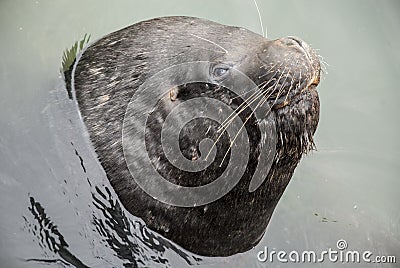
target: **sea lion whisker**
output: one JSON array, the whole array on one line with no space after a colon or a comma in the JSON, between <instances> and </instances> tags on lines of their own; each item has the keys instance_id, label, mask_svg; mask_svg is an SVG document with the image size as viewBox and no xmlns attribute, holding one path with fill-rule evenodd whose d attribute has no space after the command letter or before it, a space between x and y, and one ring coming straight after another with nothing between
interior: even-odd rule
<instances>
[{"instance_id":1,"label":"sea lion whisker","mask_svg":"<svg viewBox=\"0 0 400 268\"><path fill-rule=\"evenodd\" d=\"M260 92L255 92L258 93L248 105L245 100L241 105L244 103L245 105L246 106L242 107L238 113L233 112L228 118L233 114L234 115L228 122L226 118L226 120L220 125L224 124L224 126L218 128L217 132L221 132L220 133L213 145L210 149L205 159L207 159L207 158L211 152L212 148L216 145L222 136L224 132L220 130L226 130L236 117L242 112L252 103L262 95ZM251 94L254 95L254 94L255 93ZM236 109L237 110L239 107Z\"/></svg>"},{"instance_id":2,"label":"sea lion whisker","mask_svg":"<svg viewBox=\"0 0 400 268\"><path fill-rule=\"evenodd\" d=\"M272 111L271 107L273 107L269 105L268 108L267 112L265 113L267 114L271 111ZM265 103L269 100L266 98L264 98L262 104L261 102L261 106L265 104L263 103Z\"/></svg>"},{"instance_id":3,"label":"sea lion whisker","mask_svg":"<svg viewBox=\"0 0 400 268\"><path fill-rule=\"evenodd\" d=\"M283 92L283 91L282 87L278 92L276 97L275 97L274 101L271 106L274 106L277 102L278 100L281 96Z\"/></svg>"},{"instance_id":4,"label":"sea lion whisker","mask_svg":"<svg viewBox=\"0 0 400 268\"><path fill-rule=\"evenodd\" d=\"M288 92L286 95L284 102L285 104L287 101L287 99L289 95L289 93L291 90L293 84L293 80L292 78L291 83L289 87ZM287 75L282 85L284 85L284 83L285 83L287 78L288 78L289 73L287 73Z\"/></svg>"},{"instance_id":5,"label":"sea lion whisker","mask_svg":"<svg viewBox=\"0 0 400 268\"><path fill-rule=\"evenodd\" d=\"M246 124L247 122L256 111L259 107L261 107L264 103L268 101L268 98L269 97L270 97L273 92L273 90L268 96L268 97L262 98L260 100L254 109L249 116L246 117L245 121L240 128L231 142L228 149L225 154L220 164L220 168L221 167L225 160L225 159L233 145L238 136ZM267 113L270 111L271 111L271 107L270 107ZM263 88L262 89L267 85L265 84ZM279 91L278 94L279 96Z\"/></svg>"},{"instance_id":6,"label":"sea lion whisker","mask_svg":"<svg viewBox=\"0 0 400 268\"><path fill-rule=\"evenodd\" d=\"M247 116L244 122L241 126L237 133L235 135L233 139L230 143L230 145L225 154L219 166L222 167L222 165L224 161L232 147L238 136L245 126L248 121L254 114L258 107L260 107L261 102L262 103L264 103L265 100L262 97L261 99L256 106L249 116Z\"/></svg>"},{"instance_id":7,"label":"sea lion whisker","mask_svg":"<svg viewBox=\"0 0 400 268\"><path fill-rule=\"evenodd\" d=\"M286 95L283 103L286 104L287 102L288 97L292 89L292 87L289 87L288 91Z\"/></svg>"},{"instance_id":8,"label":"sea lion whisker","mask_svg":"<svg viewBox=\"0 0 400 268\"><path fill-rule=\"evenodd\" d=\"M320 62L322 67L321 69L324 74L328 74L328 68L329 64L325 61L322 59L320 59Z\"/></svg>"},{"instance_id":9,"label":"sea lion whisker","mask_svg":"<svg viewBox=\"0 0 400 268\"><path fill-rule=\"evenodd\" d=\"M301 85L302 73L300 69L298 83L297 84L297 88L300 89Z\"/></svg>"},{"instance_id":10,"label":"sea lion whisker","mask_svg":"<svg viewBox=\"0 0 400 268\"><path fill-rule=\"evenodd\" d=\"M246 105L251 99L252 98L260 92L256 91L252 94L239 105L224 121L221 125L222 126L229 120L231 116L240 114L243 110L242 110L238 113L237 111L242 108L242 106ZM252 91L254 90L258 90L261 85L266 82L263 82L261 83L252 89L240 95L243 96L245 94L247 94ZM237 97L240 96L239 94ZM247 108L246 106L245 108Z\"/></svg>"},{"instance_id":11,"label":"sea lion whisker","mask_svg":"<svg viewBox=\"0 0 400 268\"><path fill-rule=\"evenodd\" d=\"M232 100L235 99L243 97L244 95L250 93L248 92L252 92L255 91L259 89L258 87L254 87L254 88L247 91L241 94L236 95L236 96L231 98ZM257 86L259 86L268 82L269 81L264 81Z\"/></svg>"},{"instance_id":12,"label":"sea lion whisker","mask_svg":"<svg viewBox=\"0 0 400 268\"><path fill-rule=\"evenodd\" d=\"M277 95L274 100L274 101L271 106L272 107L273 107L281 96L283 92L284 88L282 85L283 85L283 83L278 91ZM278 85L280 80L279 80L276 85ZM276 90L275 88L274 91Z\"/></svg>"},{"instance_id":13,"label":"sea lion whisker","mask_svg":"<svg viewBox=\"0 0 400 268\"><path fill-rule=\"evenodd\" d=\"M273 73L271 78L270 79L265 81L265 84L270 84L268 83L275 81L273 80L277 80L277 78L275 76L280 72L276 71L274 72L276 73ZM263 76L267 75L268 74L264 74ZM267 73L270 74L272 73Z\"/></svg>"},{"instance_id":14,"label":"sea lion whisker","mask_svg":"<svg viewBox=\"0 0 400 268\"><path fill-rule=\"evenodd\" d=\"M262 101L261 106L265 104L264 103L266 103L271 95L276 91L274 90L273 89L270 93L263 98L263 102ZM272 109L270 108L274 105L269 105L268 110L266 114L268 114ZM270 88L272 88L272 86L271 86L266 89L268 90ZM266 85L261 89L263 90L266 86ZM278 93L279 95L279 92Z\"/></svg>"},{"instance_id":15,"label":"sea lion whisker","mask_svg":"<svg viewBox=\"0 0 400 268\"><path fill-rule=\"evenodd\" d=\"M226 52L224 51L214 50L203 47L194 47L199 50L204 50L206 51L220 53L225 54Z\"/></svg>"},{"instance_id":16,"label":"sea lion whisker","mask_svg":"<svg viewBox=\"0 0 400 268\"><path fill-rule=\"evenodd\" d=\"M235 112L239 107L233 112L231 114L221 125L218 131L220 131L227 128L231 122L247 108L257 99L262 95L262 93L257 91L255 93L251 94L253 95L256 93L256 95L245 100L244 100L240 106L242 106L239 112ZM231 116L233 116L232 118L228 118Z\"/></svg>"},{"instance_id":17,"label":"sea lion whisker","mask_svg":"<svg viewBox=\"0 0 400 268\"><path fill-rule=\"evenodd\" d=\"M273 86L268 87L266 92L268 92L268 89L274 88L268 93L270 94L265 95L265 98L264 98L262 103L260 104L262 105L266 102L268 101L269 97L271 97L274 92L275 94L276 88L277 90L276 84ZM278 97L279 99L280 91L278 91L277 96L277 98L275 98L275 100L272 105L270 105L268 110L267 113L267 114L271 111L271 107L275 104L277 99ZM266 85L265 84L264 88L261 89L264 90L264 89Z\"/></svg>"},{"instance_id":18,"label":"sea lion whisker","mask_svg":"<svg viewBox=\"0 0 400 268\"><path fill-rule=\"evenodd\" d=\"M257 11L258 13L260 25L261 26L262 36L265 36L266 38L266 34L264 34L264 30L261 14L256 0L253 0Z\"/></svg>"},{"instance_id":19,"label":"sea lion whisker","mask_svg":"<svg viewBox=\"0 0 400 268\"><path fill-rule=\"evenodd\" d=\"M218 44L210 40L196 35L191 33L190 35L194 36L195 37L208 42L222 49L227 54L229 54L228 50L225 49L225 48Z\"/></svg>"},{"instance_id":20,"label":"sea lion whisker","mask_svg":"<svg viewBox=\"0 0 400 268\"><path fill-rule=\"evenodd\" d=\"M266 71L263 75L259 76L259 79L265 76L270 74L270 72L272 69L278 66L277 70L281 66L284 64L282 62L279 66L278 65L278 63L276 63L273 65L267 70ZM265 65L260 66L266 68L267 66ZM275 71L275 75L277 72L279 71Z\"/></svg>"},{"instance_id":21,"label":"sea lion whisker","mask_svg":"<svg viewBox=\"0 0 400 268\"><path fill-rule=\"evenodd\" d=\"M285 98L284 103L288 102L287 101L287 99L291 90L292 90L294 86L293 81L294 83L294 79L291 79L291 82L289 87L288 92Z\"/></svg>"},{"instance_id":22,"label":"sea lion whisker","mask_svg":"<svg viewBox=\"0 0 400 268\"><path fill-rule=\"evenodd\" d=\"M267 99L271 97L276 91L278 89L276 85L276 82L274 85L270 86L269 87L265 89L263 88L264 91L262 92L265 94L265 98Z\"/></svg>"},{"instance_id":23,"label":"sea lion whisker","mask_svg":"<svg viewBox=\"0 0 400 268\"><path fill-rule=\"evenodd\" d=\"M318 57L321 67L322 67L321 70L323 73L328 74L327 67L331 66L325 61L323 56L321 54L317 53L316 54L317 58ZM316 52L320 50L321 49L314 49Z\"/></svg>"},{"instance_id":24,"label":"sea lion whisker","mask_svg":"<svg viewBox=\"0 0 400 268\"><path fill-rule=\"evenodd\" d=\"M262 105L266 102L268 101L269 97L271 97L273 93L274 93L276 89L274 89L270 92L268 93L270 94L265 95L265 97L263 103L260 105ZM272 106L271 107L270 105L268 113L270 111ZM273 87L271 86L267 88L267 90ZM278 93L279 95L279 92Z\"/></svg>"},{"instance_id":25,"label":"sea lion whisker","mask_svg":"<svg viewBox=\"0 0 400 268\"><path fill-rule=\"evenodd\" d=\"M224 120L224 121L217 130L217 132L221 131L221 132L214 144L211 148L206 158L208 157L211 151L211 150L216 144L222 136L224 132L220 130L226 130L228 126L232 123L234 119L238 116L257 99L261 96L263 95L263 93L261 89L258 93L258 91L257 91L251 95L251 96L246 99L229 115L227 119ZM263 85L262 89L263 88L266 86L267 82L262 82L254 88L249 91L250 92L256 89L260 89L259 86ZM249 104L249 101L252 97L253 99ZM242 109L238 112L236 111L241 108ZM249 92L245 92L243 95ZM234 116L231 118L229 117Z\"/></svg>"},{"instance_id":26,"label":"sea lion whisker","mask_svg":"<svg viewBox=\"0 0 400 268\"><path fill-rule=\"evenodd\" d=\"M206 156L205 159L207 159L210 154L212 150L216 145L221 138L224 132L224 131L221 130L226 130L236 117L252 104L252 103L263 95L264 94L260 91L261 92L255 92L258 93L251 101L252 102L248 103L245 101L241 104L245 103L245 106L237 113L233 112L230 116L233 114L234 114L234 116L226 122L224 120L224 126L221 125L217 130L217 132L221 132L220 133L217 138L214 142ZM254 94L253 92L252 96Z\"/></svg>"},{"instance_id":27,"label":"sea lion whisker","mask_svg":"<svg viewBox=\"0 0 400 268\"><path fill-rule=\"evenodd\" d=\"M279 84L280 84L281 79L284 74L287 67L286 65L285 67L278 78L276 83L275 84L274 89L272 91L274 92Z\"/></svg>"}]
</instances>

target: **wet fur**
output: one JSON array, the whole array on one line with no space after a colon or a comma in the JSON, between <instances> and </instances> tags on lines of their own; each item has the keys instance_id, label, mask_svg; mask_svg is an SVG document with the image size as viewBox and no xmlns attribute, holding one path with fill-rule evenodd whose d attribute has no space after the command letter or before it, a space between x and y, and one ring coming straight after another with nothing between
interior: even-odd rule
<instances>
[{"instance_id":1,"label":"wet fur","mask_svg":"<svg viewBox=\"0 0 400 268\"><path fill-rule=\"evenodd\" d=\"M254 172L261 147L262 133L258 130L257 123L251 115L251 110L246 109L239 115L243 121L250 115L246 128L251 143L249 164L243 177L233 190L220 199L208 205L192 208L173 207L157 201L145 193L132 179L124 159L121 140L121 133L123 118L128 104L136 89L150 76L167 67L178 63L202 60L231 63L248 71L248 75L264 88L263 94L270 95L268 104L272 106L290 93L280 89L289 82L277 79L284 76L284 62L275 68L268 64L275 58L282 59L278 52L260 60L249 60L245 58L260 54L271 45L260 47L260 43L263 37L244 29L227 26L201 19L184 17L169 17L142 22L105 36L88 47L72 69L72 87L75 92L80 112L87 127L99 159L116 193L127 210L144 220L149 227L189 250L198 254L212 256L223 256L245 251L253 247L261 239L276 205L289 182L292 175L303 154L314 147L313 136L318 123L319 113L319 103L317 91L312 90L290 96L290 104L269 114L269 119L274 121L278 133L274 163L263 184L254 192L248 192L249 183ZM154 131L146 136L149 147L149 154L159 167L160 172L169 175L168 179L177 184L188 185L195 178L199 178L193 184L203 184L215 176L212 169L196 177L172 169L162 156L157 135L160 125L155 124L149 127ZM208 96L229 102L237 97L227 90L211 84L190 84L179 88L178 102L194 96L194 92L201 96ZM199 138L187 129L188 142L195 145L183 147L182 153L189 158L198 155L195 144ZM159 103L160 112L151 116L162 121L170 110L167 106ZM219 143L219 150L226 151L228 142L226 138ZM292 79L298 79L299 90L301 80L307 80L306 75L300 77L293 72ZM210 135L214 135L219 126L211 124L212 128ZM210 126L208 122L199 122L197 127ZM290 69L302 68L292 63ZM230 104L237 108L241 102ZM294 62L287 58L287 63Z\"/></svg>"}]
</instances>

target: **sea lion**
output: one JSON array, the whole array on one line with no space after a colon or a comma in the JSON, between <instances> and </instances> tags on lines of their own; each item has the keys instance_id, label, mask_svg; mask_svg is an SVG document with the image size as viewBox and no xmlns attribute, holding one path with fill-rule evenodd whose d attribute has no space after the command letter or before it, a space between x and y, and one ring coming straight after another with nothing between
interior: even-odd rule
<instances>
[{"instance_id":1,"label":"sea lion","mask_svg":"<svg viewBox=\"0 0 400 268\"><path fill-rule=\"evenodd\" d=\"M129 212L143 219L149 227L194 253L207 256L225 256L248 250L255 246L263 236L273 211L303 154L314 148L313 136L319 120L319 98L316 89L320 76L320 65L317 54L302 39L291 37L269 40L246 29L224 25L199 18L176 16L152 19L135 24L107 35L88 46L78 58L66 75L71 77L70 85L99 160L120 200ZM138 160L127 161L124 137L128 144L145 144L145 148L132 146L130 157L146 155L153 168L167 181L182 188L208 186L223 174L235 157L247 156L247 163L242 170L237 169L227 175L233 177L240 173L238 182L230 186L229 191L211 202L190 203L191 194L178 196L182 203L167 202L168 188L158 196L152 196L139 184L138 179L150 181L150 187L160 186L149 179ZM193 171L178 167L168 157L172 149L163 145L162 131L167 121L180 127L177 135L180 152L186 161L202 164L197 160L213 158L213 163ZM165 86L152 108L135 95L146 82L160 74L165 70L173 70L165 80ZM191 113L211 111L209 115L218 114L223 110L213 110L212 105L198 103L184 106L186 101L215 100L231 108L235 113L229 115L223 123L214 118L200 117L190 121L184 117ZM235 78L246 76L256 85L245 97L229 87L235 83ZM238 118L244 126L234 132L247 135L238 143L227 129L228 124ZM142 109L149 108L145 123L136 129L136 119L143 116ZM203 139L214 142L211 153L201 148ZM269 161L259 164L266 149L272 156ZM250 143L241 153L234 149L246 140ZM252 186L252 177L258 172L263 178ZM179 107L180 111L171 121L167 116ZM187 75L194 75L189 81L170 87L177 81L186 81ZM264 148L268 141L273 141L272 147ZM257 171L260 166L269 166L262 172ZM180 66L180 74L172 66ZM145 134L139 133L142 126ZM131 108L137 110L129 114ZM256 114L263 108L265 112Z\"/></svg>"}]
</instances>

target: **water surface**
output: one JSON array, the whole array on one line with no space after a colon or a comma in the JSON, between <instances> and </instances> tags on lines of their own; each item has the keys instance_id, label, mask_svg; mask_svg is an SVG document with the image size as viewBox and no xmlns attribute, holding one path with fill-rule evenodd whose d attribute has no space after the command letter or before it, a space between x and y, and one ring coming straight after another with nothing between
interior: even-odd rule
<instances>
[{"instance_id":1,"label":"water surface","mask_svg":"<svg viewBox=\"0 0 400 268\"><path fill-rule=\"evenodd\" d=\"M398 77L400 73L399 29L400 23L400 4L396 1L259 1L260 11L270 39L291 35L299 36L316 48L330 66L319 87L321 103L321 120L315 137L318 150L305 157L297 169L274 214L264 237L257 247L248 252L224 258L207 258L196 256L146 228L141 220L130 215L121 206L91 148L74 105L68 101L59 70L63 51L89 32L94 39L141 20L168 15L184 15L202 17L225 24L243 27L261 33L257 12L252 1L153 1L119 1L113 4L108 1L9 1L0 2L0 31L2 36L0 70L0 260L1 267L67 267L71 265L78 267L186 267L191 264L201 267L292 267L295 264L265 263L257 262L257 253L265 247L280 250L311 250L320 251L335 247L338 239L345 239L350 249L369 250L376 255L397 255L398 264L370 264L371 267L398 267L400 260L400 223L399 138ZM296 267L335 267L343 264L326 262L322 264L296 264Z\"/></svg>"}]
</instances>

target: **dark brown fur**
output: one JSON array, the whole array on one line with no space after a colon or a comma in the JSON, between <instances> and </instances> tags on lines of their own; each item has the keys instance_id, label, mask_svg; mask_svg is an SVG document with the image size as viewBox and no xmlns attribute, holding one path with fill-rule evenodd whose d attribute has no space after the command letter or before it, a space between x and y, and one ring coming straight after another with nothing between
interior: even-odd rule
<instances>
[{"instance_id":1,"label":"dark brown fur","mask_svg":"<svg viewBox=\"0 0 400 268\"><path fill-rule=\"evenodd\" d=\"M313 84L317 85L319 78L319 62L314 52L298 39L286 38L271 41L245 29L223 25L202 19L185 17L167 17L141 22L105 36L88 47L77 61L72 72L72 87L75 92L81 113L100 161L116 193L127 210L144 220L149 227L194 253L211 256L223 256L245 251L255 246L264 233L274 209L286 187L303 153L313 148L313 135L317 127L319 115L319 100ZM263 88L273 110L265 119L274 122L277 132L276 154L271 169L262 185L255 192L249 192L249 185L260 153L263 134L259 129L258 124L253 115L246 126L251 145L249 162L245 172L239 183L227 194L213 203L197 207L188 208L171 206L157 201L144 192L133 180L125 162L121 140L122 123L128 103L136 90L144 81L157 72L175 64L193 61L207 61L231 65L240 70ZM193 174L175 169L163 156L159 140L160 123L152 119L146 139L149 154L156 163L160 173L176 184L193 186L206 183L218 176L217 166L212 166L205 171ZM228 90L215 84L193 83L179 87L178 102L198 96L206 96L219 99L235 108L243 101ZM210 127L211 131L207 134L214 139L219 125L202 120L183 131L182 153L189 158L198 156L197 144L203 134L195 130ZM154 119L164 120L171 108L160 102L156 112L151 115ZM229 143L226 136L217 144L219 153L216 159L223 157ZM242 120L251 115L251 109L246 109L240 116ZM289 103L285 105L285 96Z\"/></svg>"}]
</instances>

